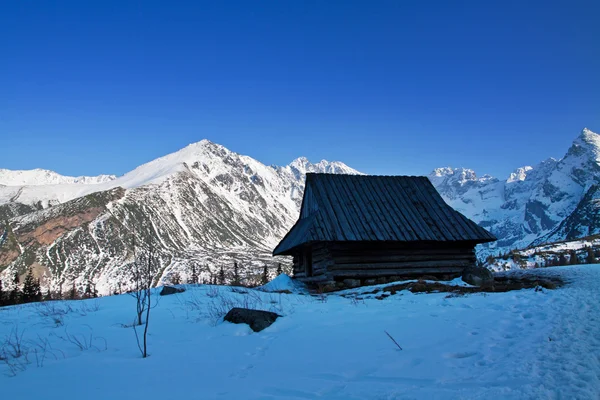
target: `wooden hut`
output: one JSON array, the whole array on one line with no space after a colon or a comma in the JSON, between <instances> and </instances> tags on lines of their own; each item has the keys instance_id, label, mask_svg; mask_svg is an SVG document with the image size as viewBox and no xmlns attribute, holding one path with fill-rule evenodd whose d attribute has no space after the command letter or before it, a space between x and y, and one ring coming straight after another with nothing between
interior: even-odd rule
<instances>
[{"instance_id":1,"label":"wooden hut","mask_svg":"<svg viewBox=\"0 0 600 400\"><path fill-rule=\"evenodd\" d=\"M403 176L383 176L316 174L306 175L306 184L299 219L274 250L273 255L293 255L294 277L306 281L323 281L340 280L348 278L361 279L396 276L443 275L459 275L465 267L473 266L476 261L474 245L497 240L493 235L446 204L427 177Z\"/></svg>"}]
</instances>

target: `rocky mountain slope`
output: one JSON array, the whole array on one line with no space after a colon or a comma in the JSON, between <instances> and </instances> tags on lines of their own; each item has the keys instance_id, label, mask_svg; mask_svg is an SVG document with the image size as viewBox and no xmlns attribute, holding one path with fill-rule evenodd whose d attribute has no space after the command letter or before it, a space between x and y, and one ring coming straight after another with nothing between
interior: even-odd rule
<instances>
[{"instance_id":1,"label":"rocky mountain slope","mask_svg":"<svg viewBox=\"0 0 600 400\"><path fill-rule=\"evenodd\" d=\"M158 248L161 266L155 280L168 281L175 272L185 278L193 263L205 278L213 276L222 265L228 271L237 259L245 276L260 273L265 262L275 266L269 253L297 218L304 187L304 177L307 172L359 173L342 163L322 161L316 165L301 157L285 167L267 166L249 157L234 153L217 144L205 140L143 165L117 179L98 179L98 183L88 184L70 182L55 184L37 181L38 185L4 186L0 191L15 193L0 209L4 222L0 224L0 235L4 228L6 238L0 248L0 264L4 269L2 276L5 280L16 271L22 274L31 266L43 283L54 291L66 291L74 281L80 290L90 281L96 283L98 290L105 294L119 289L119 285L127 286L127 266L133 259L134 243L154 242Z\"/></svg>"},{"instance_id":2,"label":"rocky mountain slope","mask_svg":"<svg viewBox=\"0 0 600 400\"><path fill-rule=\"evenodd\" d=\"M156 242L161 263L154 280L168 282L175 273L186 279L193 264L205 280L215 275L222 265L229 274L234 260L238 261L244 275L250 278L259 274L264 264L276 265L269 253L297 218L304 188L304 177L307 172L359 173L342 163L322 161L314 165L305 158L299 158L285 167L267 166L247 156L236 154L217 144L204 140L174 153L147 163L120 177L63 177L49 171L0 171L0 279L9 284L15 271L23 275L30 266L42 280L43 285L55 291L69 289L73 283L81 290L89 282L94 282L101 294L126 289L128 266L134 258L134 243ZM489 176L478 177L474 171L466 169L440 168L431 172L430 179L450 205L493 232L500 240L478 250L481 257L535 244L599 234L600 218L600 136L585 128L561 160L549 159L537 165L518 168L505 181Z\"/></svg>"},{"instance_id":3,"label":"rocky mountain slope","mask_svg":"<svg viewBox=\"0 0 600 400\"><path fill-rule=\"evenodd\" d=\"M462 213L490 230L499 238L498 242L483 247L480 251L481 255L492 254L512 248L522 248L534 243L549 242L580 237L597 233L599 229L597 185L600 181L600 135L585 128L575 140L563 158L559 160L550 158L537 165L519 168L504 181L489 176L477 177L474 171L466 169L441 168L433 171L430 178L447 202Z\"/></svg>"}]
</instances>

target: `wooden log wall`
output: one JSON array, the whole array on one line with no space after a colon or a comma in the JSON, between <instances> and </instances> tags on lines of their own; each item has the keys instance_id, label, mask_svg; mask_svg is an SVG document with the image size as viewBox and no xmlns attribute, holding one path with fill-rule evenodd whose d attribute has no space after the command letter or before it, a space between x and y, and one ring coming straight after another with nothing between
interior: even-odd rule
<instances>
[{"instance_id":1,"label":"wooden log wall","mask_svg":"<svg viewBox=\"0 0 600 400\"><path fill-rule=\"evenodd\" d=\"M473 245L452 246L423 245L413 248L407 246L385 245L379 244L375 246L345 244L330 244L330 253L333 263L328 269L332 277L343 278L347 277L364 278L391 276L396 276L451 274L457 274L467 267L475 265L476 259Z\"/></svg>"},{"instance_id":2,"label":"wooden log wall","mask_svg":"<svg viewBox=\"0 0 600 400\"><path fill-rule=\"evenodd\" d=\"M313 272L311 276L306 275L305 266L299 263L300 257L294 256L294 273L297 278L303 280L319 280L353 278L366 279L370 278L396 276L433 275L458 274L466 267L475 266L476 260L473 244L465 243L460 245L436 244L423 244L411 245L392 243L350 243L316 243L302 251L312 251Z\"/></svg>"}]
</instances>

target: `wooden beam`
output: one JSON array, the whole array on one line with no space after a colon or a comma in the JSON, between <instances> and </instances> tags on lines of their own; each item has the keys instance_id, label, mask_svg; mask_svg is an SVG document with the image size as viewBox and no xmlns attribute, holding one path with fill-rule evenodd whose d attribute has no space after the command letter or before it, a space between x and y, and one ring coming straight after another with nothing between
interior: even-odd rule
<instances>
[{"instance_id":1,"label":"wooden beam","mask_svg":"<svg viewBox=\"0 0 600 400\"><path fill-rule=\"evenodd\" d=\"M336 264L329 267L329 270L334 271L348 270L389 269L415 268L422 267L457 267L464 268L473 265L475 261L465 260L436 260L434 261L425 261L403 262L368 263Z\"/></svg>"},{"instance_id":2,"label":"wooden beam","mask_svg":"<svg viewBox=\"0 0 600 400\"><path fill-rule=\"evenodd\" d=\"M459 267L448 267L444 268L423 268L401 269L377 270L335 271L331 271L330 275L334 278L371 278L395 276L420 275L435 274L457 274L462 272L463 268Z\"/></svg>"}]
</instances>

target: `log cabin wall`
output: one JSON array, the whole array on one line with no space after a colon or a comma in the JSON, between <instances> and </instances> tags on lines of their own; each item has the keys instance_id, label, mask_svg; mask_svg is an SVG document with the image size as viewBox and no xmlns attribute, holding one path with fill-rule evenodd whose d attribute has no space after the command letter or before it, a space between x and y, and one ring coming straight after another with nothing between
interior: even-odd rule
<instances>
[{"instance_id":1,"label":"log cabin wall","mask_svg":"<svg viewBox=\"0 0 600 400\"><path fill-rule=\"evenodd\" d=\"M330 251L326 243L316 243L309 246L305 246L300 252L295 254L293 260L293 265L294 277L299 279L311 281L323 281L331 278L329 270L334 264ZM308 261L312 261L311 267L307 266Z\"/></svg>"},{"instance_id":2,"label":"log cabin wall","mask_svg":"<svg viewBox=\"0 0 600 400\"><path fill-rule=\"evenodd\" d=\"M362 279L396 276L404 277L430 275L459 275L465 267L475 266L476 260L474 244L466 243L453 245L434 243L409 246L405 244L392 243L386 244L350 243L317 243L303 249L303 256L294 256L294 274L297 279L309 281L342 280L347 278ZM312 256L312 274L306 275L306 256L309 252Z\"/></svg>"}]
</instances>

